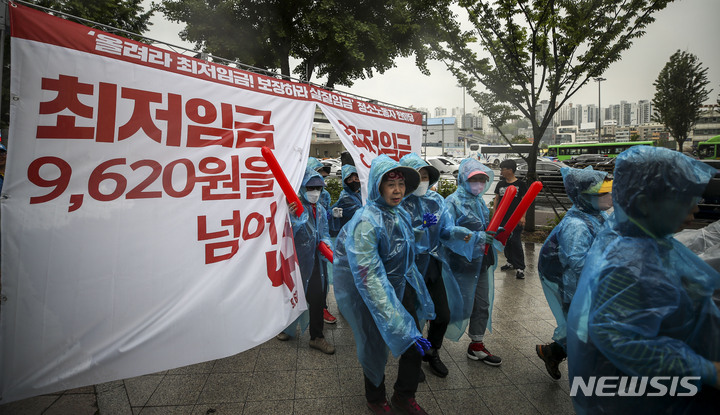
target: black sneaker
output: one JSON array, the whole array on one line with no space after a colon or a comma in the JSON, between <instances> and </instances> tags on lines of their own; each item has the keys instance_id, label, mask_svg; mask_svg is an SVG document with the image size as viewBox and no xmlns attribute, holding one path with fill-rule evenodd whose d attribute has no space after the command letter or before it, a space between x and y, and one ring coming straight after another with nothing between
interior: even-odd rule
<instances>
[{"instance_id":1,"label":"black sneaker","mask_svg":"<svg viewBox=\"0 0 720 415\"><path fill-rule=\"evenodd\" d=\"M544 361L546 369L549 375L555 380L559 380L561 377L561 373L559 369L559 365L563 359L553 356L552 349L551 345L536 345L536 352L539 357Z\"/></svg>"},{"instance_id":2,"label":"black sneaker","mask_svg":"<svg viewBox=\"0 0 720 415\"><path fill-rule=\"evenodd\" d=\"M468 347L467 352L467 357L473 360L480 360L489 365L493 366L497 366L501 365L502 361L500 357L493 355L486 349L483 342L471 342Z\"/></svg>"},{"instance_id":3,"label":"black sneaker","mask_svg":"<svg viewBox=\"0 0 720 415\"><path fill-rule=\"evenodd\" d=\"M367 402L367 407L375 414L394 414L394 413L387 401L387 400L384 401L375 403Z\"/></svg>"},{"instance_id":4,"label":"black sneaker","mask_svg":"<svg viewBox=\"0 0 720 415\"><path fill-rule=\"evenodd\" d=\"M513 265L509 263L504 264L506 265L501 266L501 271L506 271L515 269Z\"/></svg>"},{"instance_id":5,"label":"black sneaker","mask_svg":"<svg viewBox=\"0 0 720 415\"><path fill-rule=\"evenodd\" d=\"M432 348L422 357L424 361L428 362L432 373L437 376L443 378L447 376L449 372L447 368L441 360L439 356L438 349Z\"/></svg>"},{"instance_id":6,"label":"black sneaker","mask_svg":"<svg viewBox=\"0 0 720 415\"><path fill-rule=\"evenodd\" d=\"M524 270L517 270L516 274L516 278L519 279L525 279Z\"/></svg>"}]
</instances>

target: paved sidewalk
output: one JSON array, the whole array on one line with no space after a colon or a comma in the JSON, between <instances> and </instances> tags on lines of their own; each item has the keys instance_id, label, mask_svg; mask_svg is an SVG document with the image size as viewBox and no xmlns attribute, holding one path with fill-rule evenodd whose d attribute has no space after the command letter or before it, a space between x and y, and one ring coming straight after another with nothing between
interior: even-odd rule
<instances>
[{"instance_id":1,"label":"paved sidewalk","mask_svg":"<svg viewBox=\"0 0 720 415\"><path fill-rule=\"evenodd\" d=\"M335 355L325 355L308 347L309 335L283 342L273 339L252 349L231 357L167 371L28 399L0 407L0 414L65 414L82 415L223 414L370 414L365 405L362 371L358 363L351 329L338 312L332 292L328 297L330 311L339 318L337 324L325 326L326 338L338 348ZM485 336L488 349L503 358L501 367L492 367L466 358L467 336L457 343L446 341L440 354L451 372L447 378L435 378L423 362L427 380L418 387L417 402L431 414L572 414L566 364L561 365L563 379L557 383L547 375L543 363L535 354L535 344L550 342L555 322L544 297L536 268L540 244L526 243L526 280L516 280L514 272L495 271L496 296L493 314L494 332ZM397 359L391 358L386 373L389 394L397 373ZM505 264L502 254L498 263Z\"/></svg>"}]
</instances>

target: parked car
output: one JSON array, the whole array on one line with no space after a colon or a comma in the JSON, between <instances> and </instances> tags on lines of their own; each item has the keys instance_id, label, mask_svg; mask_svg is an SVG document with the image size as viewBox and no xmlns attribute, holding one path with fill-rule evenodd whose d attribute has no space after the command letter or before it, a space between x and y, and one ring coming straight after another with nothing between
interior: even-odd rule
<instances>
[{"instance_id":1,"label":"parked car","mask_svg":"<svg viewBox=\"0 0 720 415\"><path fill-rule=\"evenodd\" d=\"M448 157L430 157L425 160L434 167L440 172L441 176L445 175L446 176L451 175L457 179L459 168L459 164L454 161Z\"/></svg>"},{"instance_id":2,"label":"parked car","mask_svg":"<svg viewBox=\"0 0 720 415\"><path fill-rule=\"evenodd\" d=\"M560 169L563 167L568 167L564 162L555 161L537 160L536 165L536 173L540 176L561 176ZM517 166L516 176L521 177L526 176L527 172L527 164L524 160L520 159L515 159Z\"/></svg>"},{"instance_id":3,"label":"parked car","mask_svg":"<svg viewBox=\"0 0 720 415\"><path fill-rule=\"evenodd\" d=\"M341 177L342 173L341 169L342 167L340 161L337 159L325 159L321 161L324 166L329 167L330 167L330 177Z\"/></svg>"},{"instance_id":4,"label":"parked car","mask_svg":"<svg viewBox=\"0 0 720 415\"><path fill-rule=\"evenodd\" d=\"M609 158L607 156L595 154L584 154L582 155L577 155L566 161L565 163L569 166L577 168L583 168L589 165L594 166L599 163L603 163L607 162Z\"/></svg>"}]
</instances>

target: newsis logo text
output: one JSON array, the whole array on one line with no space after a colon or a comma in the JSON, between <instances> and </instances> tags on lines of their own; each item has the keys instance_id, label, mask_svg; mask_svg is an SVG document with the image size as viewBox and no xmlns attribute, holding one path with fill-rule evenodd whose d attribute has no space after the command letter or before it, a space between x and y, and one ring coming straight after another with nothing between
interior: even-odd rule
<instances>
[{"instance_id":1,"label":"newsis logo text","mask_svg":"<svg viewBox=\"0 0 720 415\"><path fill-rule=\"evenodd\" d=\"M673 376L656 376L652 377L626 376L603 376L599 377L593 376L587 377L587 381L584 377L575 376L572 381L570 395L574 397L579 393L587 397L593 396L604 397L625 396L629 397L646 396L650 397L671 396L695 396L700 389L694 384L698 384L701 378L696 376L687 376L683 377Z\"/></svg>"}]
</instances>

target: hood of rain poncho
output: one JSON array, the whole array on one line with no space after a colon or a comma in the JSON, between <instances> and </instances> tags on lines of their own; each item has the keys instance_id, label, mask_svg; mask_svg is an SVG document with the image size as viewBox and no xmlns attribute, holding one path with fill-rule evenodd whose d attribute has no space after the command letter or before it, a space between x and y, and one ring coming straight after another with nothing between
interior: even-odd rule
<instances>
[{"instance_id":1,"label":"hood of rain poncho","mask_svg":"<svg viewBox=\"0 0 720 415\"><path fill-rule=\"evenodd\" d=\"M583 193L603 182L607 175L606 172L594 170L590 165L583 169L579 169L568 167L561 168L561 172L566 192L573 205L577 206L580 210L587 212L597 213L600 211L592 204L592 194Z\"/></svg>"},{"instance_id":2,"label":"hood of rain poncho","mask_svg":"<svg viewBox=\"0 0 720 415\"><path fill-rule=\"evenodd\" d=\"M617 221L623 234L633 229L633 217L638 215L637 210L637 202L639 194L656 198L666 195L671 195L669 200L688 201L694 199L699 200L711 178L715 175L717 170L702 162L691 158L672 150L647 146L634 146L620 154L617 158L615 165L613 187L613 205Z\"/></svg>"},{"instance_id":3,"label":"hood of rain poncho","mask_svg":"<svg viewBox=\"0 0 720 415\"><path fill-rule=\"evenodd\" d=\"M458 171L458 176L457 180L458 184L458 189L462 189L469 197L480 197L488 191L494 181L494 172L482 163L474 159L465 159L460 164ZM468 176L473 172L478 170L483 172L488 175L488 180L484 189L478 196L472 195L468 180Z\"/></svg>"},{"instance_id":4,"label":"hood of rain poncho","mask_svg":"<svg viewBox=\"0 0 720 415\"><path fill-rule=\"evenodd\" d=\"M415 265L414 237L409 215L401 207L389 207L380 196L379 187L383 175L392 170L402 168L406 178L414 176L419 180L416 170L404 167L386 156L378 156L371 164L368 187L370 194L367 202L340 231L337 239L334 260L334 290L339 309L353 330L359 360L365 374L376 386L383 380L388 348L395 356L399 356L415 343L422 335L411 315L401 303L408 283L415 290L417 298L416 305L418 319L434 319L434 308L422 276Z\"/></svg>"},{"instance_id":5,"label":"hood of rain poncho","mask_svg":"<svg viewBox=\"0 0 720 415\"><path fill-rule=\"evenodd\" d=\"M488 209L482 197L490 188L494 179L494 174L492 170L480 162L474 159L466 159L461 162L459 169L457 190L446 198L446 206L453 225L466 228L473 234L470 241L466 243L461 239L443 240L441 254L446 260L443 266L443 282L452 278L456 280L463 300L460 312L451 308L450 323L446 332L446 337L457 342L464 333L468 323L473 306L475 290L484 258L486 229L490 219ZM489 179L483 191L476 196L471 193L467 180L469 175L477 170L487 173ZM492 307L494 296L494 271L497 265L492 265L479 277L489 279L489 316L487 326L491 331L492 313ZM494 249L489 249L488 254L492 259L493 264L497 263L496 249L502 249L502 245L498 242Z\"/></svg>"},{"instance_id":6,"label":"hood of rain poncho","mask_svg":"<svg viewBox=\"0 0 720 415\"><path fill-rule=\"evenodd\" d=\"M331 201L331 196L327 190L323 188L319 199L318 204L322 205L325 210L329 210L330 205ZM307 162L306 169L310 169L316 172L318 169L326 167L320 161L313 157L309 157ZM323 176L318 173L319 176L324 180ZM303 182L303 188L305 183Z\"/></svg>"},{"instance_id":7,"label":"hood of rain poncho","mask_svg":"<svg viewBox=\"0 0 720 415\"><path fill-rule=\"evenodd\" d=\"M613 186L614 213L596 238L588 254L568 316L567 340L570 377L581 376L586 383L590 376L698 376L690 382L698 386L715 384L718 378L712 361L720 361L720 311L711 296L720 286L720 275L671 235L656 237L638 230L621 210L633 212L633 203L639 195L650 195L668 200L689 200L700 196L715 170L700 162L671 150L636 145L618 156ZM573 400L577 412L583 414L601 407L606 413L693 413L692 401L678 396L613 399L578 394Z\"/></svg>"},{"instance_id":8,"label":"hood of rain poncho","mask_svg":"<svg viewBox=\"0 0 720 415\"><path fill-rule=\"evenodd\" d=\"M337 202L330 207L328 214L328 219L331 236L335 237L346 223L352 218L355 213L362 205L361 193L352 191L345 181L351 174L357 174L355 166L346 164L342 166L342 179L343 189L339 196ZM343 209L343 217L337 218L332 216L332 209L337 207Z\"/></svg>"},{"instance_id":9,"label":"hood of rain poncho","mask_svg":"<svg viewBox=\"0 0 720 415\"><path fill-rule=\"evenodd\" d=\"M429 179L429 184L428 188L432 188L438 181L440 176L438 169L428 163L415 153L410 153L400 158L400 164L404 166L410 167L414 169L419 172L420 168L424 168L428 171Z\"/></svg>"},{"instance_id":10,"label":"hood of rain poncho","mask_svg":"<svg viewBox=\"0 0 720 415\"><path fill-rule=\"evenodd\" d=\"M552 339L566 349L567 314L588 252L595 238L602 228L607 215L594 207L589 196L582 193L587 190L602 183L607 173L593 170L590 166L584 169L564 167L561 170L566 191L573 204L561 221L552 231L542 246L538 260L538 271L546 298L557 323L557 327Z\"/></svg>"},{"instance_id":11,"label":"hood of rain poncho","mask_svg":"<svg viewBox=\"0 0 720 415\"><path fill-rule=\"evenodd\" d=\"M419 184L420 180L419 174L412 168L403 166L386 155L381 155L372 160L368 188L368 201L376 202L382 205L387 206L381 194L380 189L382 178L385 174L391 171L396 171L403 174L406 188L405 192L405 196L409 195L416 189ZM377 166L374 170L373 171L373 166Z\"/></svg>"}]
</instances>

